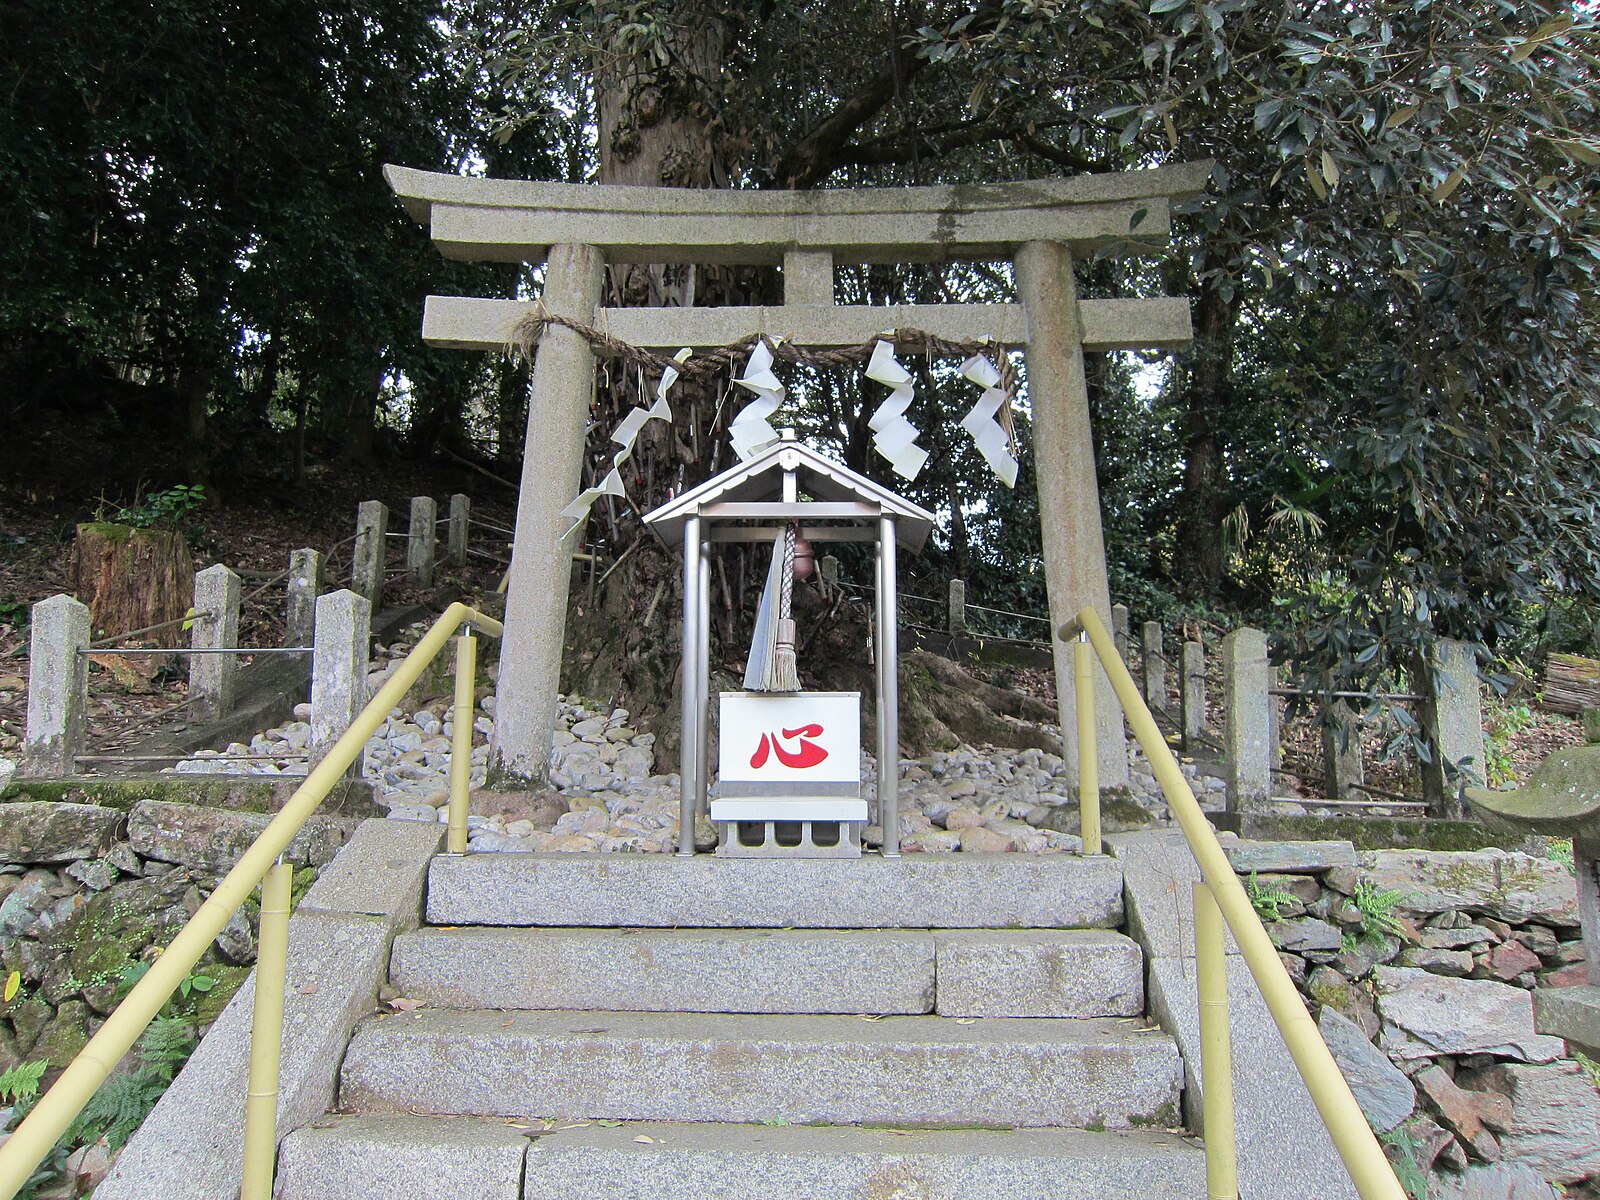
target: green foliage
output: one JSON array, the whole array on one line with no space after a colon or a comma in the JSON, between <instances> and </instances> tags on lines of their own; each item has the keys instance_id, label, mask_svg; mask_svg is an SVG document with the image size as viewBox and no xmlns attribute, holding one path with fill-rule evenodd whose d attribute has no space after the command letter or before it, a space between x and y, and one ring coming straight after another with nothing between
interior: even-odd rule
<instances>
[{"instance_id":1,"label":"green foliage","mask_svg":"<svg viewBox=\"0 0 1600 1200\"><path fill-rule=\"evenodd\" d=\"M0 626L8 626L17 631L25 630L30 622L30 606L16 597L12 592L0 596Z\"/></svg>"},{"instance_id":2,"label":"green foliage","mask_svg":"<svg viewBox=\"0 0 1600 1200\"><path fill-rule=\"evenodd\" d=\"M1545 846L1545 856L1550 860L1562 865L1571 873L1576 874L1576 867L1573 841L1569 838L1549 838Z\"/></svg>"},{"instance_id":3,"label":"green foliage","mask_svg":"<svg viewBox=\"0 0 1600 1200\"><path fill-rule=\"evenodd\" d=\"M216 985L216 978L201 971L190 971L180 982L177 988L162 1009L163 1018L186 1022L193 1017L196 1002ZM117 980L117 996L119 1003L149 971L152 964L145 959L130 964L119 973Z\"/></svg>"},{"instance_id":4,"label":"green foliage","mask_svg":"<svg viewBox=\"0 0 1600 1200\"><path fill-rule=\"evenodd\" d=\"M1573 1051L1573 1057L1595 1088L1600 1091L1600 1064L1580 1051Z\"/></svg>"},{"instance_id":5,"label":"green foliage","mask_svg":"<svg viewBox=\"0 0 1600 1200\"><path fill-rule=\"evenodd\" d=\"M1264 885L1260 883L1256 872L1252 872L1245 885L1246 892L1258 916L1267 921L1282 921L1281 906L1295 902L1297 898L1290 893L1275 884Z\"/></svg>"},{"instance_id":6,"label":"green foliage","mask_svg":"<svg viewBox=\"0 0 1600 1200\"><path fill-rule=\"evenodd\" d=\"M1428 1193L1428 1173L1418 1158L1423 1145L1411 1130L1403 1125L1393 1130L1380 1134L1379 1139L1384 1145L1397 1179L1410 1200L1425 1200Z\"/></svg>"},{"instance_id":7,"label":"green foliage","mask_svg":"<svg viewBox=\"0 0 1600 1200\"><path fill-rule=\"evenodd\" d=\"M1515 781L1515 772L1511 752L1515 737L1533 723L1533 712L1526 704L1509 703L1494 698L1488 703L1485 718L1485 761L1488 783L1494 787L1503 787Z\"/></svg>"},{"instance_id":8,"label":"green foliage","mask_svg":"<svg viewBox=\"0 0 1600 1200\"><path fill-rule=\"evenodd\" d=\"M20 1063L0 1074L0 1103L13 1105L23 1101L30 1100L38 1095L42 1078L49 1068L48 1060Z\"/></svg>"},{"instance_id":9,"label":"green foliage","mask_svg":"<svg viewBox=\"0 0 1600 1200\"><path fill-rule=\"evenodd\" d=\"M119 1150L133 1134L168 1087L197 1044L193 1025L180 1018L158 1016L146 1031L137 1046L137 1064L133 1069L114 1073L94 1095L69 1130L66 1140L76 1145L89 1144L105 1139L112 1151Z\"/></svg>"},{"instance_id":10,"label":"green foliage","mask_svg":"<svg viewBox=\"0 0 1600 1200\"><path fill-rule=\"evenodd\" d=\"M1378 888L1368 880L1363 879L1358 882L1352 897L1352 901L1362 917L1362 936L1374 945L1381 945L1386 937L1398 934L1401 928L1395 911L1407 898L1407 893L1397 890Z\"/></svg>"},{"instance_id":11,"label":"green foliage","mask_svg":"<svg viewBox=\"0 0 1600 1200\"><path fill-rule=\"evenodd\" d=\"M205 490L202 484L177 486L145 496L141 502L130 508L120 508L114 518L116 523L141 528L153 528L180 530L186 525L188 517L205 503Z\"/></svg>"},{"instance_id":12,"label":"green foliage","mask_svg":"<svg viewBox=\"0 0 1600 1200\"><path fill-rule=\"evenodd\" d=\"M161 1098L198 1043L193 1025L180 1017L158 1016L145 1031L124 1068L114 1072L96 1091L38 1169L18 1193L19 1200L30 1200L53 1193L66 1171L66 1160L80 1147L104 1141L113 1153L121 1149ZM27 1115L38 1098L40 1081L49 1066L48 1062L23 1063L0 1076L0 1098L12 1102L11 1129Z\"/></svg>"}]
</instances>

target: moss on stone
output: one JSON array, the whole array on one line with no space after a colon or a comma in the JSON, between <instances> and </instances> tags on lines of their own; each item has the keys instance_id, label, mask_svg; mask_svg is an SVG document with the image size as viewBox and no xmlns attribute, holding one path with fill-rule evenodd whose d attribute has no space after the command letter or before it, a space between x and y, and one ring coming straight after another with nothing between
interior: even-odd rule
<instances>
[{"instance_id":1,"label":"moss on stone","mask_svg":"<svg viewBox=\"0 0 1600 1200\"><path fill-rule=\"evenodd\" d=\"M1341 1013L1349 1013L1355 1009L1357 1002L1355 990L1348 983L1341 983L1322 977L1313 980L1307 987L1307 992L1311 999L1324 1006L1330 1007Z\"/></svg>"},{"instance_id":2,"label":"moss on stone","mask_svg":"<svg viewBox=\"0 0 1600 1200\"><path fill-rule=\"evenodd\" d=\"M45 1059L53 1068L64 1068L87 1044L89 1037L88 1027L89 1009L81 999L66 1000L58 1006L50 1022L40 1034L29 1054L31 1060Z\"/></svg>"},{"instance_id":3,"label":"moss on stone","mask_svg":"<svg viewBox=\"0 0 1600 1200\"><path fill-rule=\"evenodd\" d=\"M146 799L265 814L276 811L277 784L267 778L249 779L241 777L209 778L176 776L144 779L132 778L117 779L88 777L14 780L0 789L0 804L32 802L84 804L127 812Z\"/></svg>"},{"instance_id":4,"label":"moss on stone","mask_svg":"<svg viewBox=\"0 0 1600 1200\"><path fill-rule=\"evenodd\" d=\"M1498 830L1476 822L1417 818L1380 818L1376 817L1251 814L1244 817L1238 831L1242 837L1259 840L1349 840L1358 850L1419 849L1442 851L1471 851L1494 847L1514 849L1522 844L1525 835Z\"/></svg>"},{"instance_id":5,"label":"moss on stone","mask_svg":"<svg viewBox=\"0 0 1600 1200\"><path fill-rule=\"evenodd\" d=\"M233 966L221 964L215 964L196 970L215 981L210 990L203 993L193 993L195 1021L203 1027L208 1026L216 1021L226 1006L249 976L251 968L247 966Z\"/></svg>"}]
</instances>

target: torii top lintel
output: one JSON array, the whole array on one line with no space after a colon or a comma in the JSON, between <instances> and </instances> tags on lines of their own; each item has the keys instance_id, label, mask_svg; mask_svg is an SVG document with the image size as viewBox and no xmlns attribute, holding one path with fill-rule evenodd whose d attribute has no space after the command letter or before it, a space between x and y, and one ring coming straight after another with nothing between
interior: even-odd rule
<instances>
[{"instance_id":1,"label":"torii top lintel","mask_svg":"<svg viewBox=\"0 0 1600 1200\"><path fill-rule=\"evenodd\" d=\"M471 261L542 262L553 244L582 243L601 248L610 262L776 264L795 248L830 252L837 263L1010 259L1021 244L1038 240L1066 243L1079 255L1114 246L1133 252L1158 252L1170 239L1170 204L1201 192L1212 164L1197 162L1124 172L999 184L795 191L718 190L575 184L478 178L386 165L385 177L412 217L427 227L445 257Z\"/></svg>"}]
</instances>

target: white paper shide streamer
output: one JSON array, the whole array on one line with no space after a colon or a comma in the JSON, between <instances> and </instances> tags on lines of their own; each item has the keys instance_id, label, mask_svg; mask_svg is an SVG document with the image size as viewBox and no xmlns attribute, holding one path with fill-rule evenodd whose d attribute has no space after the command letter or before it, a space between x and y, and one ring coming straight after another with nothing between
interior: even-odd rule
<instances>
[{"instance_id":1,"label":"white paper shide streamer","mask_svg":"<svg viewBox=\"0 0 1600 1200\"><path fill-rule=\"evenodd\" d=\"M995 417L1007 398L1006 392L999 386L1001 378L993 363L980 353L968 359L960 367L961 375L985 390L976 404L961 420L961 424L971 435L978 449L999 479L1008 487L1014 487L1018 472L1018 464L1010 449L1010 439Z\"/></svg>"},{"instance_id":2,"label":"white paper shide streamer","mask_svg":"<svg viewBox=\"0 0 1600 1200\"><path fill-rule=\"evenodd\" d=\"M783 402L785 388L771 369L773 359L771 350L765 341L759 341L752 349L743 376L733 382L757 395L733 419L729 427L729 435L736 453L741 460L746 460L780 439L769 420Z\"/></svg>"},{"instance_id":3,"label":"white paper shide streamer","mask_svg":"<svg viewBox=\"0 0 1600 1200\"><path fill-rule=\"evenodd\" d=\"M874 433L874 446L878 453L888 460L896 473L909 480L916 478L929 454L914 443L919 432L904 416L913 399L912 375L896 360L892 343L880 339L876 344L866 369L866 377L890 387L892 393L878 408L869 421L869 427Z\"/></svg>"},{"instance_id":4,"label":"white paper shide streamer","mask_svg":"<svg viewBox=\"0 0 1600 1200\"><path fill-rule=\"evenodd\" d=\"M611 469L599 484L583 491L578 497L561 511L561 515L572 522L562 537L568 536L583 523L595 501L603 495L626 496L620 468L633 454L639 433L648 421L657 419L671 421L672 413L666 395L679 376L678 370L670 365L664 371L656 390L656 399L648 409L633 407L611 434L611 441L620 447L614 457ZM691 350L685 347L674 356L676 362L681 363L691 357Z\"/></svg>"}]
</instances>

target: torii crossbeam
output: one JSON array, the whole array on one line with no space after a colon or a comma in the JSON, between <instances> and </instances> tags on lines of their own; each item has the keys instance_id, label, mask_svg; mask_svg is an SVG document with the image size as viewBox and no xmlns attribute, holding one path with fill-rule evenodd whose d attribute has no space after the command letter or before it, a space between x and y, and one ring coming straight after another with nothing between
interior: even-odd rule
<instances>
[{"instance_id":1,"label":"torii crossbeam","mask_svg":"<svg viewBox=\"0 0 1600 1200\"><path fill-rule=\"evenodd\" d=\"M1169 243L1171 204L1200 193L1211 171L1204 161L1124 173L990 185L782 192L677 189L480 179L387 166L386 176L400 200L448 258L546 264L543 304L549 312L639 346L665 349L725 345L759 333L814 347L856 345L889 328L918 329L951 341L986 336L1025 350L1051 627L1091 604L1109 623L1110 606L1083 352L1176 348L1192 339L1187 299L1079 300L1073 273L1074 259L1104 250L1129 254L1160 254ZM538 345L507 605L490 770L501 777L543 780L555 719L570 571L560 511L579 490L595 359L588 342L575 331L551 324ZM776 307L604 308L603 267L608 263L781 264L785 304ZM1014 265L1018 303L880 306L836 306L833 269L840 264L955 260L1008 261ZM535 305L516 301L429 296L422 331L431 345L499 352ZM1121 718L1103 678L1097 744L1102 785L1125 786L1128 768ZM1075 774L1077 758L1071 649L1058 641L1054 652L1065 759Z\"/></svg>"}]
</instances>

